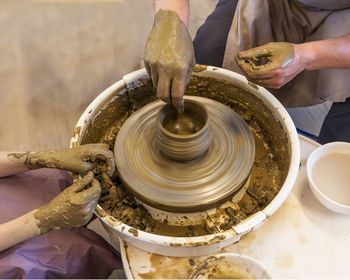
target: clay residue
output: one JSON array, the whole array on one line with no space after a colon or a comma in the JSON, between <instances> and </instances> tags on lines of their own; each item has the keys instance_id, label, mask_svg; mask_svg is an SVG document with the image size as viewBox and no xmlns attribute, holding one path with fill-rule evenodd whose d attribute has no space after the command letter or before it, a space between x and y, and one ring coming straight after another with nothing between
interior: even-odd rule
<instances>
[{"instance_id":1,"label":"clay residue","mask_svg":"<svg viewBox=\"0 0 350 280\"><path fill-rule=\"evenodd\" d=\"M158 234L170 236L187 236L204 235L208 233L202 225L176 226L169 225L166 223L162 223L152 218L152 217L144 207L136 203L135 198L127 190L118 177L108 178L105 173L100 176L101 186L101 197L98 204L104 209L107 214L128 225L134 228L148 232L157 232Z\"/></svg>"},{"instance_id":2,"label":"clay residue","mask_svg":"<svg viewBox=\"0 0 350 280\"><path fill-rule=\"evenodd\" d=\"M237 64L245 75L246 75L248 80L252 82L257 84L264 85L266 80L265 76L270 72L277 69L283 69L290 63L294 60L295 53L293 44L284 42L273 42L262 46L244 51L239 52L235 59Z\"/></svg>"},{"instance_id":3,"label":"clay residue","mask_svg":"<svg viewBox=\"0 0 350 280\"><path fill-rule=\"evenodd\" d=\"M163 256L155 254L151 254L150 260L151 266L151 271L144 273L140 273L137 275L143 279L187 279L191 272L194 268L196 263L196 258L175 258ZM182 269L170 269L168 268L180 267Z\"/></svg>"},{"instance_id":4,"label":"clay residue","mask_svg":"<svg viewBox=\"0 0 350 280\"><path fill-rule=\"evenodd\" d=\"M193 69L193 72L201 72L207 70L208 65L207 67L207 65L196 64Z\"/></svg>"},{"instance_id":5,"label":"clay residue","mask_svg":"<svg viewBox=\"0 0 350 280\"><path fill-rule=\"evenodd\" d=\"M100 185L94 177L92 172L89 172L86 176L74 182L73 185L67 188L48 203L40 207L34 214L34 216L37 220L37 224L41 233L45 233L51 230L64 228L79 227L85 225L90 220L100 195Z\"/></svg>"},{"instance_id":6,"label":"clay residue","mask_svg":"<svg viewBox=\"0 0 350 280\"><path fill-rule=\"evenodd\" d=\"M135 89L131 92L124 91L113 97L110 101L103 105L98 114L94 118L87 128L87 129L81 140L80 144L93 143L107 143L112 151L113 149L114 141L122 125L130 115L146 104L157 100L155 89L151 86L151 81L147 80L143 86Z\"/></svg>"},{"instance_id":7,"label":"clay residue","mask_svg":"<svg viewBox=\"0 0 350 280\"><path fill-rule=\"evenodd\" d=\"M106 212L104 210L97 207L95 210L97 214L101 217L102 217L102 218L107 216Z\"/></svg>"},{"instance_id":8,"label":"clay residue","mask_svg":"<svg viewBox=\"0 0 350 280\"><path fill-rule=\"evenodd\" d=\"M136 229L132 228L131 228L127 231L132 234L136 237L139 235L138 231Z\"/></svg>"},{"instance_id":9,"label":"clay residue","mask_svg":"<svg viewBox=\"0 0 350 280\"><path fill-rule=\"evenodd\" d=\"M254 83L250 81L248 81L248 84L254 88L254 89L258 90L259 89L257 85Z\"/></svg>"},{"instance_id":10,"label":"clay residue","mask_svg":"<svg viewBox=\"0 0 350 280\"><path fill-rule=\"evenodd\" d=\"M185 94L202 96L216 100L230 107L246 121L254 137L255 143L255 157L248 189L242 200L238 203L238 207L228 207L219 211L215 217L211 217L210 221L203 220L203 224L191 226L172 226L154 220L144 207L138 205L117 174L112 177L113 184L102 188L102 193L99 203L106 213L127 224L137 229L164 235L182 236L202 235L217 231L217 227L221 230L227 230L251 215L265 208L278 193L287 175L290 159L288 138L283 129L282 125L275 116L258 97L248 91L223 80L219 81L213 78L201 76L202 72L193 76ZM80 143L106 142L112 148L120 127L130 114L146 104L155 100L154 90L149 81L142 86L128 93L120 94L104 106L99 113L89 125Z\"/></svg>"},{"instance_id":11,"label":"clay residue","mask_svg":"<svg viewBox=\"0 0 350 280\"><path fill-rule=\"evenodd\" d=\"M239 67L243 70L247 70L251 73L258 73L265 70L270 70L281 69L287 66L291 62L293 61L295 55L293 46L291 43L281 42L273 42L256 48L244 51L239 52L236 57L236 61Z\"/></svg>"},{"instance_id":12,"label":"clay residue","mask_svg":"<svg viewBox=\"0 0 350 280\"><path fill-rule=\"evenodd\" d=\"M274 265L279 268L283 269L287 269L294 265L295 262L294 257L291 253L286 250L282 249L277 253L277 254L274 259Z\"/></svg>"},{"instance_id":13,"label":"clay residue","mask_svg":"<svg viewBox=\"0 0 350 280\"><path fill-rule=\"evenodd\" d=\"M74 128L72 139L73 137L74 139L78 136L80 132L82 127L80 126L78 126Z\"/></svg>"},{"instance_id":14,"label":"clay residue","mask_svg":"<svg viewBox=\"0 0 350 280\"><path fill-rule=\"evenodd\" d=\"M239 223L244 220L247 216L237 204L237 208L233 208L230 206L223 208L218 208L214 214L210 214L204 219L204 223L206 228L209 232L214 233L219 229L220 232L227 230L232 229L233 226Z\"/></svg>"},{"instance_id":15,"label":"clay residue","mask_svg":"<svg viewBox=\"0 0 350 280\"><path fill-rule=\"evenodd\" d=\"M95 173L101 173L106 172L111 176L115 169L113 153L107 149L109 146L103 143L96 143L94 144L90 144L79 146L74 148L55 151L35 152L17 153L9 154L8 159L14 162L24 164L28 169L47 168L56 168L66 170L80 174L84 174L93 169L95 169Z\"/></svg>"}]
</instances>

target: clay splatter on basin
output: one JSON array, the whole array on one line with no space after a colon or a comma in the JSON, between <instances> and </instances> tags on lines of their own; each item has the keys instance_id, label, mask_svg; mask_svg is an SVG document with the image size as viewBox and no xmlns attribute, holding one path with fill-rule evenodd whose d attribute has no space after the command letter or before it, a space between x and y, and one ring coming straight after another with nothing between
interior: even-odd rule
<instances>
[{"instance_id":1,"label":"clay splatter on basin","mask_svg":"<svg viewBox=\"0 0 350 280\"><path fill-rule=\"evenodd\" d=\"M254 137L255 145L255 157L251 171L249 184L245 193L240 201L236 202L225 203L221 206L217 207L217 211L203 218L199 223L191 225L170 225L165 218L161 222L152 218L148 211L142 206L138 205L135 199L122 182L117 171L112 178L100 178L102 185L102 193L99 204L105 211L109 215L136 229L168 236L196 236L228 230L243 220L267 206L280 190L286 178L290 162L290 153L288 139L282 124L270 109L257 97L249 91L231 83L223 80L206 77L194 73L185 94L206 97L217 101L233 109L247 124ZM83 144L101 142L109 144L112 151L115 139L121 127L131 114L143 106L157 99L149 80L144 80L142 84L131 91L120 92L99 110L100 111L89 124L78 144Z\"/></svg>"}]
</instances>

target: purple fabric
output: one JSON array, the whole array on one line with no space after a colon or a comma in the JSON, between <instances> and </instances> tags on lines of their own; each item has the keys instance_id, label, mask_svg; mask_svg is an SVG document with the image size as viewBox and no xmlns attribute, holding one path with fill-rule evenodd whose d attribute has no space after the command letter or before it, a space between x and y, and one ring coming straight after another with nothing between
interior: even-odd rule
<instances>
[{"instance_id":1,"label":"purple fabric","mask_svg":"<svg viewBox=\"0 0 350 280\"><path fill-rule=\"evenodd\" d=\"M0 252L0 278L107 278L113 270L122 268L120 256L106 241L94 232L83 227L79 228L56 230L33 238ZM40 169L26 172L0 179L0 224L20 216L46 203L73 182L69 172L53 169Z\"/></svg>"}]
</instances>

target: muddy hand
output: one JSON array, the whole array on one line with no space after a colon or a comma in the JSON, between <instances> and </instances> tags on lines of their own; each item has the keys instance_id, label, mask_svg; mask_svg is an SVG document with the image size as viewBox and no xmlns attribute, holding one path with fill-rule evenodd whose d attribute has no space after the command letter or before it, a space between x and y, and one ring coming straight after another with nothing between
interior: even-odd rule
<instances>
[{"instance_id":1,"label":"muddy hand","mask_svg":"<svg viewBox=\"0 0 350 280\"><path fill-rule=\"evenodd\" d=\"M190 79L193 67L195 64L194 51L191 38L185 25L180 19L177 13L173 11L160 10L155 14L154 24L146 42L144 54L144 60L146 69L152 80L153 85L157 90L157 97L168 103L172 103L176 108L181 110L183 107L183 97L185 88Z\"/></svg>"},{"instance_id":2,"label":"muddy hand","mask_svg":"<svg viewBox=\"0 0 350 280\"><path fill-rule=\"evenodd\" d=\"M271 88L279 88L281 87L292 79L305 68L305 66L297 52L298 49L296 45L290 43L280 42L273 42L259 47L239 52L235 59L239 67L246 76L248 80L260 85Z\"/></svg>"},{"instance_id":3,"label":"muddy hand","mask_svg":"<svg viewBox=\"0 0 350 280\"><path fill-rule=\"evenodd\" d=\"M96 143L98 144L89 144L83 145L73 148L56 151L36 152L32 152L12 154L8 155L9 159L16 162L24 163L28 169L34 169L44 167L53 168L57 168L79 173L85 173L98 166L108 173L109 176L114 172L115 166L113 154L108 148L107 144Z\"/></svg>"},{"instance_id":4,"label":"muddy hand","mask_svg":"<svg viewBox=\"0 0 350 280\"><path fill-rule=\"evenodd\" d=\"M101 190L99 182L93 178L93 173L90 172L82 178L74 182L73 184L58 195L49 202L38 209L34 216L38 221L38 225L42 234L43 233L54 229L78 227L85 225L91 218L99 198Z\"/></svg>"}]
</instances>

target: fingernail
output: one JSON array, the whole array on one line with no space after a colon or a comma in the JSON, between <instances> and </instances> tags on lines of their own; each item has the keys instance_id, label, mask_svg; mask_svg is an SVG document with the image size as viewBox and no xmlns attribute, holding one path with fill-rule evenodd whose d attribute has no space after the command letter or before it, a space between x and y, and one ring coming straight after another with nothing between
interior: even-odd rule
<instances>
[{"instance_id":1,"label":"fingernail","mask_svg":"<svg viewBox=\"0 0 350 280\"><path fill-rule=\"evenodd\" d=\"M178 113L183 113L184 111L184 102L181 103L183 104L179 107L177 107L177 109Z\"/></svg>"}]
</instances>

